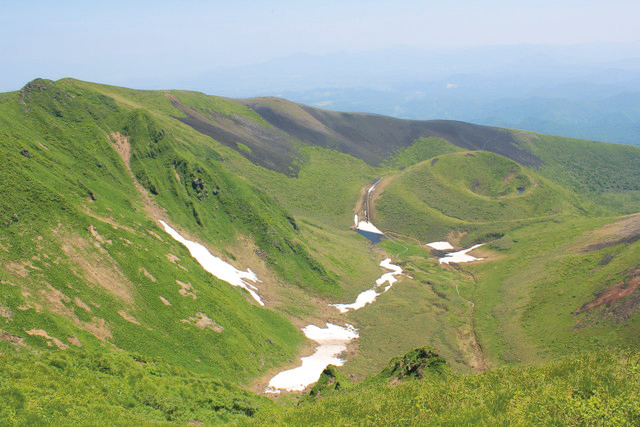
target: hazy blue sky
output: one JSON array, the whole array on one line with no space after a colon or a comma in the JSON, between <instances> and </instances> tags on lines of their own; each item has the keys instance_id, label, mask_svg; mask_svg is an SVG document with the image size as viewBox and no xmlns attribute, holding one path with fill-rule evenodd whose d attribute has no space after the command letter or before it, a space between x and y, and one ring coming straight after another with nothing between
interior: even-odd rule
<instances>
[{"instance_id":1,"label":"hazy blue sky","mask_svg":"<svg viewBox=\"0 0 640 427\"><path fill-rule=\"evenodd\" d=\"M320 54L341 51L362 51L400 45L423 47L464 46L502 44L568 44L599 41L639 41L640 0L473 0L317 1L199 1L195 0L169 1L154 0L148 1L16 1L0 0L0 91L14 90L35 77L58 78L69 76L105 83L118 83L144 78L163 80L191 75L219 67L254 63L297 52Z\"/></svg>"}]
</instances>

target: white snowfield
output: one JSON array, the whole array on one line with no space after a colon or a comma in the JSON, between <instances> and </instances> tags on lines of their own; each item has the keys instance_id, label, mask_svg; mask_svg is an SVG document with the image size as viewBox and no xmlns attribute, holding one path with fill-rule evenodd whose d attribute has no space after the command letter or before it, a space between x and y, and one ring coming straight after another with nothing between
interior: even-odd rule
<instances>
[{"instance_id":1,"label":"white snowfield","mask_svg":"<svg viewBox=\"0 0 640 427\"><path fill-rule=\"evenodd\" d=\"M402 268L390 263L391 259L387 258L380 263L380 266L392 271L384 274L376 280L376 287L365 291L359 294L354 303L350 304L329 304L332 306L337 308L341 313L345 313L351 310L358 310L366 305L374 302L378 296L388 291L397 280L396 275L402 274ZM385 283L389 283L380 293L375 289Z\"/></svg>"},{"instance_id":2,"label":"white snowfield","mask_svg":"<svg viewBox=\"0 0 640 427\"><path fill-rule=\"evenodd\" d=\"M249 280L255 283L260 281L255 273L248 268L246 272L240 270L211 254L206 247L196 242L190 241L184 238L164 221L159 221L170 236L183 245L188 248L191 254L201 265L205 270L219 279L231 284L229 285L240 287L248 291L251 296L261 305L265 306L257 292L258 288L247 281Z\"/></svg>"},{"instance_id":3,"label":"white snowfield","mask_svg":"<svg viewBox=\"0 0 640 427\"><path fill-rule=\"evenodd\" d=\"M454 247L448 242L444 241L442 242L435 242L427 243L426 246L428 246L434 249L439 250L447 250L454 249Z\"/></svg>"},{"instance_id":4,"label":"white snowfield","mask_svg":"<svg viewBox=\"0 0 640 427\"><path fill-rule=\"evenodd\" d=\"M359 336L356 329L351 325L344 327L328 323L324 329L314 325L309 325L302 329L306 336L319 344L314 354L310 356L302 358L302 366L281 372L271 379L265 392L278 393L282 390L291 391L301 391L318 380L323 370L330 364L340 366L344 364L344 360L336 357L346 349L348 343Z\"/></svg>"},{"instance_id":5,"label":"white snowfield","mask_svg":"<svg viewBox=\"0 0 640 427\"><path fill-rule=\"evenodd\" d=\"M383 235L385 233L383 233L376 227L370 222L364 221L360 221L357 226L356 228L360 230L369 232Z\"/></svg>"},{"instance_id":6,"label":"white snowfield","mask_svg":"<svg viewBox=\"0 0 640 427\"><path fill-rule=\"evenodd\" d=\"M477 244L467 249L456 252L447 253L446 256L439 259L439 263L447 263L445 264L454 263L459 263L475 261L485 259L483 258L477 258L473 256L466 254L469 252L483 245L484 244Z\"/></svg>"}]
</instances>

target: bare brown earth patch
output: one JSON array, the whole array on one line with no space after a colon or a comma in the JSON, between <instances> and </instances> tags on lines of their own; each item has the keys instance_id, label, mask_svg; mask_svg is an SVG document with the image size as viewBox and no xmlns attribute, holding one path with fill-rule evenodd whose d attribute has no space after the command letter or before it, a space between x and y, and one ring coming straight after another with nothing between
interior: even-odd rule
<instances>
[{"instance_id":1,"label":"bare brown earth patch","mask_svg":"<svg viewBox=\"0 0 640 427\"><path fill-rule=\"evenodd\" d=\"M68 341L72 344L78 347L82 347L82 344L77 337L73 336L69 337L68 336Z\"/></svg>"},{"instance_id":2,"label":"bare brown earth patch","mask_svg":"<svg viewBox=\"0 0 640 427\"><path fill-rule=\"evenodd\" d=\"M91 322L83 322L82 326L91 333L99 339L105 341L112 338L112 334L108 325L105 320L101 318L93 317Z\"/></svg>"},{"instance_id":3,"label":"bare brown earth patch","mask_svg":"<svg viewBox=\"0 0 640 427\"><path fill-rule=\"evenodd\" d=\"M220 333L222 332L224 328L211 319L205 314L201 312L197 312L195 316L187 319L182 319L181 322L185 323L189 323L194 325L200 329L209 329L214 331Z\"/></svg>"},{"instance_id":4,"label":"bare brown earth patch","mask_svg":"<svg viewBox=\"0 0 640 427\"><path fill-rule=\"evenodd\" d=\"M118 314L126 320L137 325L141 325L141 324L136 318L122 310L120 310L119 312L118 310Z\"/></svg>"},{"instance_id":5,"label":"bare brown earth patch","mask_svg":"<svg viewBox=\"0 0 640 427\"><path fill-rule=\"evenodd\" d=\"M170 306L172 305L167 299L161 296L159 296L160 299L165 305Z\"/></svg>"},{"instance_id":6,"label":"bare brown earth patch","mask_svg":"<svg viewBox=\"0 0 640 427\"><path fill-rule=\"evenodd\" d=\"M70 298L57 289L53 287L47 282L43 282L47 289L47 290L41 288L40 292L48 303L56 312L60 313L73 311L66 307L64 303L68 303L72 300Z\"/></svg>"},{"instance_id":7,"label":"bare brown earth patch","mask_svg":"<svg viewBox=\"0 0 640 427\"><path fill-rule=\"evenodd\" d=\"M92 311L90 307L77 297L75 297L74 300L75 304L79 307L83 309L88 312L90 312Z\"/></svg>"},{"instance_id":8,"label":"bare brown earth patch","mask_svg":"<svg viewBox=\"0 0 640 427\"><path fill-rule=\"evenodd\" d=\"M640 268L631 273L627 279L602 291L595 294L595 299L583 305L575 314L580 314L594 309L597 307L605 306L606 308L603 314L607 317L611 317L618 321L622 321L628 318L640 308L640 296L636 292L640 286Z\"/></svg>"},{"instance_id":9,"label":"bare brown earth patch","mask_svg":"<svg viewBox=\"0 0 640 427\"><path fill-rule=\"evenodd\" d=\"M199 292L195 289L194 289L191 283L186 283L179 281L181 280L176 280L176 282L181 288L179 291L180 294L186 297L191 296L193 300L197 299L196 293Z\"/></svg>"},{"instance_id":10,"label":"bare brown earth patch","mask_svg":"<svg viewBox=\"0 0 640 427\"><path fill-rule=\"evenodd\" d=\"M112 132L110 139L112 145L122 159L136 188L142 199L145 211L147 212L152 219L156 220L166 218L166 213L164 209L157 204L142 185L138 181L135 177L131 169L130 163L131 149L129 138L117 132ZM163 241L157 234L151 232L156 237Z\"/></svg>"},{"instance_id":11,"label":"bare brown earth patch","mask_svg":"<svg viewBox=\"0 0 640 427\"><path fill-rule=\"evenodd\" d=\"M476 335L472 328L465 327L460 327L458 330L457 335L459 346L466 359L469 366L476 371L485 371L488 367L484 355L484 353L479 343Z\"/></svg>"},{"instance_id":12,"label":"bare brown earth patch","mask_svg":"<svg viewBox=\"0 0 640 427\"><path fill-rule=\"evenodd\" d=\"M145 268L142 267L138 270L140 271L144 274L143 275L153 282L157 282L157 280L152 274L148 272Z\"/></svg>"},{"instance_id":13,"label":"bare brown earth patch","mask_svg":"<svg viewBox=\"0 0 640 427\"><path fill-rule=\"evenodd\" d=\"M1 316L7 319L11 319L13 312L6 307L1 305L0 306L0 316Z\"/></svg>"},{"instance_id":14,"label":"bare brown earth patch","mask_svg":"<svg viewBox=\"0 0 640 427\"><path fill-rule=\"evenodd\" d=\"M111 141L113 146L125 164L128 170L130 169L130 165L131 147L128 138L122 135L118 132L111 132Z\"/></svg>"},{"instance_id":15,"label":"bare brown earth patch","mask_svg":"<svg viewBox=\"0 0 640 427\"><path fill-rule=\"evenodd\" d=\"M29 271L24 264L17 263L13 261L10 261L4 265L4 268L8 271L23 278L25 278L29 275Z\"/></svg>"},{"instance_id":16,"label":"bare brown earth patch","mask_svg":"<svg viewBox=\"0 0 640 427\"><path fill-rule=\"evenodd\" d=\"M65 344L57 338L48 335L47 331L40 329L32 329L24 332L28 334L34 336L40 336L48 340L47 343L48 346L52 346L55 344L59 348L63 350L67 349L69 346Z\"/></svg>"},{"instance_id":17,"label":"bare brown earth patch","mask_svg":"<svg viewBox=\"0 0 640 427\"><path fill-rule=\"evenodd\" d=\"M181 261L181 259L173 254L169 253L170 254L166 254L167 259L171 262L175 264L176 263L179 261Z\"/></svg>"},{"instance_id":18,"label":"bare brown earth patch","mask_svg":"<svg viewBox=\"0 0 640 427\"><path fill-rule=\"evenodd\" d=\"M80 237L68 234L69 235L60 235L61 247L72 263L80 269L80 273L89 283L100 286L103 289L122 300L126 302L131 303L133 299L131 292L134 287L107 251L100 247L97 248L99 253L91 249L86 241Z\"/></svg>"},{"instance_id":19,"label":"bare brown earth patch","mask_svg":"<svg viewBox=\"0 0 640 427\"><path fill-rule=\"evenodd\" d=\"M7 332L0 329L0 339L1 339L14 345L20 345L18 346L24 345L24 338L12 334Z\"/></svg>"},{"instance_id":20,"label":"bare brown earth patch","mask_svg":"<svg viewBox=\"0 0 640 427\"><path fill-rule=\"evenodd\" d=\"M507 176L503 179L503 183L508 183L515 177L517 173L514 171L510 171Z\"/></svg>"},{"instance_id":21,"label":"bare brown earth patch","mask_svg":"<svg viewBox=\"0 0 640 427\"><path fill-rule=\"evenodd\" d=\"M70 319L74 324L80 328L90 332L99 339L103 341L112 337L110 329L105 320L94 316L89 322L80 320L75 314L73 308L64 304L72 300L58 289L53 288L50 284L43 282L46 288L41 289L40 293L44 298L51 312ZM76 305L84 309L88 312L91 312L91 308L75 296L74 301ZM27 306L41 312L42 308L37 302L30 302ZM24 299L32 297L27 291Z\"/></svg>"},{"instance_id":22,"label":"bare brown earth patch","mask_svg":"<svg viewBox=\"0 0 640 427\"><path fill-rule=\"evenodd\" d=\"M112 240L106 239L98 233L98 232L93 225L90 225L89 228L91 235L101 244L107 244L111 245L113 243Z\"/></svg>"},{"instance_id":23,"label":"bare brown earth patch","mask_svg":"<svg viewBox=\"0 0 640 427\"><path fill-rule=\"evenodd\" d=\"M87 205L83 205L83 212L91 217L100 221L108 224L118 229L122 229L127 231L135 235L135 230L130 227L121 224L117 222L114 218L110 217L106 217L98 215L91 211Z\"/></svg>"}]
</instances>

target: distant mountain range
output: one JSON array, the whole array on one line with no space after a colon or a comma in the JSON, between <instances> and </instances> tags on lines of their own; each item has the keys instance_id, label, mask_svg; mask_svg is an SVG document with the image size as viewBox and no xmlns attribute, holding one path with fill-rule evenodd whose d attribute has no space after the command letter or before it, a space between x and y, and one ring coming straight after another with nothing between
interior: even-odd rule
<instances>
[{"instance_id":1,"label":"distant mountain range","mask_svg":"<svg viewBox=\"0 0 640 427\"><path fill-rule=\"evenodd\" d=\"M369 112L410 119L447 119L522 129L571 137L629 144L640 144L640 44L619 44L603 43L568 46L539 46L533 45L438 49L393 48L365 53L341 53L326 55L296 54L253 65L216 70L182 81L180 86L215 94L235 97L278 96L311 105L338 111ZM135 86L147 88L150 83L129 82Z\"/></svg>"}]
</instances>

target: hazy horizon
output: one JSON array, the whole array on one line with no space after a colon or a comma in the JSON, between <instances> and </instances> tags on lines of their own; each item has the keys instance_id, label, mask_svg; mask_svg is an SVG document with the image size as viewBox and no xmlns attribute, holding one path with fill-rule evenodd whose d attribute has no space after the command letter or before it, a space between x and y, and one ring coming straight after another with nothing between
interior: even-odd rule
<instances>
[{"instance_id":1,"label":"hazy horizon","mask_svg":"<svg viewBox=\"0 0 640 427\"><path fill-rule=\"evenodd\" d=\"M597 43L639 43L640 39L636 18L640 13L640 3L626 0L600 1L527 1L515 3L499 0L481 2L470 0L433 4L416 0L353 2L326 1L321 4L308 4L286 0L266 3L253 1L225 2L192 1L178 3L167 1L111 2L103 4L75 1L60 3L41 1L6 4L0 8L0 49L6 62L0 70L0 92L16 90L35 77L56 79L70 77L108 84L125 85L143 81L171 86L209 71L259 64L298 54L309 55L356 54L387 49L438 49L511 45L579 45ZM197 86L180 88L198 90Z\"/></svg>"}]
</instances>

